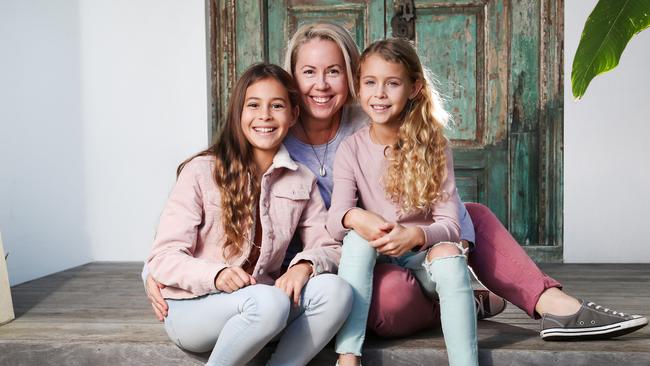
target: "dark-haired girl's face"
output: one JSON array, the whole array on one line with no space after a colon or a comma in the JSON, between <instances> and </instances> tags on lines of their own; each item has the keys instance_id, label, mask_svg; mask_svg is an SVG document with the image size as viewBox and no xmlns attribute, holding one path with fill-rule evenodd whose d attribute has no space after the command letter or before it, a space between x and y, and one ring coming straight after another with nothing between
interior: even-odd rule
<instances>
[{"instance_id":1,"label":"dark-haired girl's face","mask_svg":"<svg viewBox=\"0 0 650 366\"><path fill-rule=\"evenodd\" d=\"M262 152L275 155L288 132L290 127L295 123L299 109L291 105L287 90L284 85L274 78L267 78L258 81L249 86L246 91L241 116L241 126L243 133L255 152Z\"/></svg>"}]
</instances>

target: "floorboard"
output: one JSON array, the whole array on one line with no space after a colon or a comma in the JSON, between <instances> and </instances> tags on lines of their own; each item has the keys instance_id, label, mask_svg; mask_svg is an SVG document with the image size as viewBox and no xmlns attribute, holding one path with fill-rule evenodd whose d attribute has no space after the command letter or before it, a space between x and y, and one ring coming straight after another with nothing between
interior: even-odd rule
<instances>
[{"instance_id":1,"label":"floorboard","mask_svg":"<svg viewBox=\"0 0 650 366\"><path fill-rule=\"evenodd\" d=\"M181 351L169 341L162 325L154 317L144 293L140 277L141 263L109 262L94 262L16 286L11 289L17 320L0 327L0 365L200 365L206 360L206 355L194 355ZM505 312L491 320L479 322L480 365L646 365L650 365L650 327L613 340L584 342L544 342L538 337L539 323L527 317L521 310L509 304ZM650 314L650 264L554 264L542 266L547 273L562 282L569 293L606 305L623 312ZM443 365L447 363L443 340L439 329L420 333L404 339L380 339L372 336L367 340L364 356L364 365ZM329 346L310 365L333 365L336 357ZM252 364L261 365L272 349L266 348Z\"/></svg>"}]
</instances>

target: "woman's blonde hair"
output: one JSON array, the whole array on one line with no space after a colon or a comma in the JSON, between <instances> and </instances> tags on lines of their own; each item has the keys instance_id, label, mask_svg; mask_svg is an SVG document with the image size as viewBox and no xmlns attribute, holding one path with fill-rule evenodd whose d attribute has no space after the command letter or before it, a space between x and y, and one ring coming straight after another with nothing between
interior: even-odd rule
<instances>
[{"instance_id":1,"label":"woman's blonde hair","mask_svg":"<svg viewBox=\"0 0 650 366\"><path fill-rule=\"evenodd\" d=\"M421 63L414 47L407 41L395 38L390 38L373 43L365 49L360 58L361 69L365 60L372 55L377 55L386 61L401 64L405 69L412 83L420 82L422 87L418 94L410 99L399 117L402 123L398 133L398 141L393 147L393 153L388 159L388 164L384 179L384 185L388 198L399 204L403 212L418 210L429 211L435 203L448 198L442 190L442 186L447 176L445 149L448 143L443 133L450 116L444 108L439 92L434 87ZM356 85L359 86L360 69L357 73Z\"/></svg>"},{"instance_id":2,"label":"woman's blonde hair","mask_svg":"<svg viewBox=\"0 0 650 366\"><path fill-rule=\"evenodd\" d=\"M359 61L359 51L355 42L348 31L344 28L336 24L330 23L314 23L300 26L296 31L290 40L285 54L284 69L292 75L293 77L297 60L298 51L302 45L313 39L317 39L333 41L337 44L343 55L345 63L349 93L347 101L352 103L356 98L354 83L354 72L357 70Z\"/></svg>"},{"instance_id":3,"label":"woman's blonde hair","mask_svg":"<svg viewBox=\"0 0 650 366\"><path fill-rule=\"evenodd\" d=\"M255 240L249 236L254 220L253 215L260 192L260 183L257 178L252 146L243 133L241 125L241 117L247 89L256 82L267 79L273 79L279 82L286 88L292 108L299 104L299 92L291 76L279 66L266 63L259 63L251 66L242 74L233 88L228 107L226 118L221 130L218 131L213 144L207 149L193 156L180 164L177 170L177 176L189 161L198 156L215 156L214 180L221 192L222 223L226 239L223 249L223 255L227 260L243 253L247 239Z\"/></svg>"}]
</instances>

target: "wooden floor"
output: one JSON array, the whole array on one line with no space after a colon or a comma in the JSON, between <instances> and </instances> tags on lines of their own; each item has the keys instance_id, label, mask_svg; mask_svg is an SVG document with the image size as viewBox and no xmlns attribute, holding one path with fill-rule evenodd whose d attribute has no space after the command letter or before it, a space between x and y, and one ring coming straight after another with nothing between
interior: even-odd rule
<instances>
[{"instance_id":1,"label":"wooden floor","mask_svg":"<svg viewBox=\"0 0 650 366\"><path fill-rule=\"evenodd\" d=\"M0 327L0 365L201 365L206 355L191 355L180 350L169 341L161 323L155 319L145 296L140 278L141 263L117 263L95 262L45 277L11 288L17 320ZM544 342L538 337L539 323L529 318L520 310L510 305L505 312L492 320L479 322L480 365L650 365L650 327L614 340L585 342ZM543 265L546 272L562 282L569 293L606 305L620 311L648 315L650 311L650 265ZM440 331L428 331L404 339L392 340L368 339L364 359L364 365L426 365L447 364ZM311 365L334 365L334 355L331 346L320 353ZM252 364L261 364L271 349L265 349Z\"/></svg>"}]
</instances>

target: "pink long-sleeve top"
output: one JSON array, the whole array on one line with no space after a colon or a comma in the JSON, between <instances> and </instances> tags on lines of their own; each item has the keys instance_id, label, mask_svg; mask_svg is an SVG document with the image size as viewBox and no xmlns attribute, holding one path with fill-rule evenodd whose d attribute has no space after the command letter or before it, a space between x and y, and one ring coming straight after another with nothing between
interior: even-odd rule
<instances>
[{"instance_id":1,"label":"pink long-sleeve top","mask_svg":"<svg viewBox=\"0 0 650 366\"><path fill-rule=\"evenodd\" d=\"M331 206L328 213L327 228L330 234L337 240L342 240L349 230L342 225L343 218L350 209L359 207L378 214L390 222L396 222L406 226L419 226L425 233L425 248L442 241L458 242L460 233L459 214L459 200L456 189L451 148L447 145L445 149L447 176L442 185L443 199L436 203L429 212L413 212L403 213L398 205L387 197L382 183L387 164L384 152L387 146L374 143L370 138L369 125L356 132L341 143L335 157L333 177L334 183Z\"/></svg>"},{"instance_id":2,"label":"pink long-sleeve top","mask_svg":"<svg viewBox=\"0 0 650 366\"><path fill-rule=\"evenodd\" d=\"M242 254L230 260L223 258L223 248L226 240L221 220L221 204L220 191L213 179L215 160L210 156L200 156L188 162L180 174L163 210L151 253L147 261L147 265L153 277L166 286L162 291L164 297L173 299L190 298L216 292L215 278L220 271L231 266L241 266L249 256L253 244L248 245ZM305 167L293 161L283 145L276 155L271 166L262 176L259 208L262 232L260 255L252 273L258 283L272 284L281 275L281 266L290 240L297 230L305 247L291 262L290 267L301 261L310 261L314 267L313 275L325 272L336 272L340 256L340 244L331 238L325 229L326 211L313 174ZM252 227L247 242L252 244L254 231Z\"/></svg>"}]
</instances>

